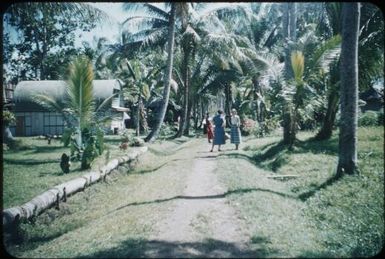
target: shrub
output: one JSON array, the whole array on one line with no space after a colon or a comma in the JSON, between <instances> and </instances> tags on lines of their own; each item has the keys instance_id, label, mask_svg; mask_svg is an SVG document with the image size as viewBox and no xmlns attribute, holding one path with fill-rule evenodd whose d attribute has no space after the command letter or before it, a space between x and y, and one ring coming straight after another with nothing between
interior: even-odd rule
<instances>
[{"instance_id":1,"label":"shrub","mask_svg":"<svg viewBox=\"0 0 385 259\"><path fill-rule=\"evenodd\" d=\"M358 121L358 125L361 126L377 126L379 121L379 117L377 113L373 111L367 111L363 113L359 116Z\"/></svg>"},{"instance_id":2,"label":"shrub","mask_svg":"<svg viewBox=\"0 0 385 259\"><path fill-rule=\"evenodd\" d=\"M377 114L378 114L378 124L379 126L383 126L384 124L384 112L382 108Z\"/></svg>"},{"instance_id":3,"label":"shrub","mask_svg":"<svg viewBox=\"0 0 385 259\"><path fill-rule=\"evenodd\" d=\"M256 125L256 121L247 118L243 120L242 121L240 128L242 135L249 136L247 135L253 134Z\"/></svg>"},{"instance_id":4,"label":"shrub","mask_svg":"<svg viewBox=\"0 0 385 259\"><path fill-rule=\"evenodd\" d=\"M16 122L16 118L14 114L11 112L7 110L4 110L3 113L3 122L5 126L9 126L14 124Z\"/></svg>"},{"instance_id":5,"label":"shrub","mask_svg":"<svg viewBox=\"0 0 385 259\"><path fill-rule=\"evenodd\" d=\"M139 147L144 145L144 140L138 137L134 137L130 142L130 146Z\"/></svg>"}]
</instances>

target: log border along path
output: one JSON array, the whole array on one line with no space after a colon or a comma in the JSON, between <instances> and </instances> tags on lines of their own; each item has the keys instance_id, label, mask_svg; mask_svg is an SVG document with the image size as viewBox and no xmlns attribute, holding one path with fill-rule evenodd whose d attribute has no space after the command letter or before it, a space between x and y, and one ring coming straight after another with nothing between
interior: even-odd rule
<instances>
[{"instance_id":1,"label":"log border along path","mask_svg":"<svg viewBox=\"0 0 385 259\"><path fill-rule=\"evenodd\" d=\"M30 201L20 206L17 206L3 210L3 227L5 230L14 229L21 220L27 220L37 216L44 212L46 210L54 206L58 206L60 201L66 201L67 197L79 191L83 190L90 185L95 183L103 179L120 166L135 160L140 155L146 152L148 148L146 146L142 147L134 148L127 155L113 159L98 171L91 171L81 176L61 184L57 185L50 189L35 197Z\"/></svg>"}]
</instances>

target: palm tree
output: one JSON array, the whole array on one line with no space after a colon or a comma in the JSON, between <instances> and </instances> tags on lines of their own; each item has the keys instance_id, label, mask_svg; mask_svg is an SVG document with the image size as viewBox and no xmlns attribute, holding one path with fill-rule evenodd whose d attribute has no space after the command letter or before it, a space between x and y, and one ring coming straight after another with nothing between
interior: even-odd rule
<instances>
[{"instance_id":1,"label":"palm tree","mask_svg":"<svg viewBox=\"0 0 385 259\"><path fill-rule=\"evenodd\" d=\"M341 177L344 173L349 174L354 174L357 170L357 119L358 97L358 42L359 32L360 10L360 3L342 3L342 42L340 66L341 78L341 88L340 92L341 100L341 118L339 138L339 159L337 169L337 177Z\"/></svg>"},{"instance_id":2,"label":"palm tree","mask_svg":"<svg viewBox=\"0 0 385 259\"><path fill-rule=\"evenodd\" d=\"M160 110L157 117L156 123L152 130L149 134L145 139L146 142L152 142L156 139L158 135L165 116L169 99L170 89L171 75L172 77L173 61L174 42L175 34L175 22L176 18L177 8L181 3L171 3L171 8L169 20L168 34L167 61L167 66L165 76L164 84L163 97Z\"/></svg>"}]
</instances>

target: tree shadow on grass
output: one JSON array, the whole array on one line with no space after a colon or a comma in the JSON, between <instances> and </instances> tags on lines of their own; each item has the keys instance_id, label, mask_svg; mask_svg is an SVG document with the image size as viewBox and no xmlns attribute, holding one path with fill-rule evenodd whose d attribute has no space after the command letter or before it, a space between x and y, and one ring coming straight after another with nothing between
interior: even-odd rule
<instances>
[{"instance_id":1,"label":"tree shadow on grass","mask_svg":"<svg viewBox=\"0 0 385 259\"><path fill-rule=\"evenodd\" d=\"M61 146L37 146L33 153L51 153L56 152L61 149L62 149L67 147Z\"/></svg>"},{"instance_id":2,"label":"tree shadow on grass","mask_svg":"<svg viewBox=\"0 0 385 259\"><path fill-rule=\"evenodd\" d=\"M52 163L58 163L59 165L60 160L58 159L37 160L34 159L3 159L3 162L14 165L36 165Z\"/></svg>"},{"instance_id":3,"label":"tree shadow on grass","mask_svg":"<svg viewBox=\"0 0 385 259\"><path fill-rule=\"evenodd\" d=\"M90 254L78 256L80 258L118 258L125 257L166 258L200 258L204 257L225 258L225 257L232 258L249 258L266 257L277 251L269 251L266 247L264 243L259 243L257 248L251 249L241 248L235 243L209 238L199 242L190 242L174 241L156 240L136 239L130 238L120 243L118 246Z\"/></svg>"},{"instance_id":4,"label":"tree shadow on grass","mask_svg":"<svg viewBox=\"0 0 385 259\"><path fill-rule=\"evenodd\" d=\"M325 182L318 186L305 192L301 193L298 197L301 201L305 201L316 194L319 191L333 184L341 178L335 175L331 176L333 177L328 178Z\"/></svg>"},{"instance_id":5,"label":"tree shadow on grass","mask_svg":"<svg viewBox=\"0 0 385 259\"><path fill-rule=\"evenodd\" d=\"M310 152L314 154L319 154L338 155L338 138L330 138L332 139L318 141L313 138L312 138L305 141L296 141L295 145L298 149L293 152L296 153L303 153Z\"/></svg>"},{"instance_id":6,"label":"tree shadow on grass","mask_svg":"<svg viewBox=\"0 0 385 259\"><path fill-rule=\"evenodd\" d=\"M244 157L257 166L265 168L271 170L275 172L290 161L290 155L295 154L301 154L308 153L317 154L338 155L338 138L333 138L328 140L318 141L312 138L305 141L297 140L294 145L292 149L291 149L281 141L276 143L271 143L261 147L252 157L248 156ZM230 154L229 155L234 156L236 155Z\"/></svg>"}]
</instances>

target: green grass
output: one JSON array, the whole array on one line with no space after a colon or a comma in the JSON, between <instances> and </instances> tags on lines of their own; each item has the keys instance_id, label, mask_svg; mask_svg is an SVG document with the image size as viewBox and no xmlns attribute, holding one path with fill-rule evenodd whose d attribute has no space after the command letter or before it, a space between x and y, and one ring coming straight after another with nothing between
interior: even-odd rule
<instances>
[{"instance_id":1,"label":"green grass","mask_svg":"<svg viewBox=\"0 0 385 259\"><path fill-rule=\"evenodd\" d=\"M33 223L29 222L21 224L21 232L24 240L20 245L6 244L7 251L14 256L31 258L52 257L104 257L139 257L143 251L144 242L148 240L148 234L159 219L159 214L165 215L166 206L162 203L154 202L144 205L134 205L137 203L172 197L180 194L184 187L184 179L189 167L189 163L183 170L170 170L173 160L178 159L171 155L167 157L157 155L165 145L171 153L181 147L178 140L163 143L159 142L150 145L155 152L146 152L135 165L135 169L128 174L124 172L116 173L109 176L106 183L98 183L69 198L66 203L60 203L60 210L51 209L37 217ZM182 145L190 145L184 140ZM156 172L152 170L158 168Z\"/></svg>"},{"instance_id":2,"label":"green grass","mask_svg":"<svg viewBox=\"0 0 385 259\"><path fill-rule=\"evenodd\" d=\"M278 136L262 139L251 139L245 143L241 154L249 163L240 163L235 157L228 154L226 162L220 168L223 183L230 189L250 188L265 192L257 194L257 192L246 195L232 196L230 202L247 221L252 233L252 241L263 239L267 248L276 249L286 252L283 256L304 257L352 257L373 256L383 248L384 235L384 127L359 127L358 132L358 166L361 173L356 176L347 176L329 185L325 183L334 176L338 158L338 132L334 133L331 139L324 141L312 141L313 132L300 132L298 136L299 140L291 152L280 143L282 137ZM284 178L268 179L267 175L284 175L286 174L299 176L295 178ZM228 167L237 168L242 175L229 172ZM290 196L272 195L273 191L287 194ZM262 225L255 222L267 222Z\"/></svg>"},{"instance_id":3,"label":"green grass","mask_svg":"<svg viewBox=\"0 0 385 259\"><path fill-rule=\"evenodd\" d=\"M245 221L252 248L256 250L263 248L263 253L271 257L361 257L374 255L382 249L384 238L384 127L369 127L358 129L358 164L361 174L357 176L346 176L324 188L319 188L335 173L338 151L338 131L329 140L317 142L311 140L315 132L300 132L294 149L289 151L280 144L281 133L263 138L245 138L239 151L228 150L218 156L218 177L232 195L225 195L230 205L234 207L238 217ZM97 184L77 194L61 205L61 210L51 209L37 218L35 223L23 223L21 228L25 242L17 246L11 245L6 248L12 255L20 257L111 257L141 257L149 236L160 215L168 215L164 212L172 207L173 201L159 202L180 194L193 160L186 160L184 168L175 168L173 163L179 159L180 153L189 154L195 149L187 137L170 141L158 141L150 145L149 151L142 156L133 171L128 174L122 173L113 174L106 183ZM17 163L12 164L11 160L23 160L30 164L21 166L16 170L18 178L7 176L15 181L15 186L6 186L4 180L4 188L9 204L21 195L15 191L14 196L10 196L13 188L30 193L31 198L55 181L62 182L68 175L70 179L83 173L76 171L66 175L61 175L59 166L54 172L54 163L49 162L64 151L55 141L51 149L44 153L46 142L27 138L30 148L16 152L4 152L5 164L9 168L17 168ZM110 145L110 157L123 153L117 147L120 142L116 135L106 140ZM207 219L198 217L194 226L201 232L205 234ZM297 178L273 179L267 176L295 174ZM217 245L214 240L207 240L202 244L209 250ZM161 243L169 249L176 249L177 244ZM53 173L39 177L42 172ZM17 178L23 182L17 187ZM102 156L95 165L104 161ZM34 188L33 193L27 188ZM33 181L40 183L34 186Z\"/></svg>"},{"instance_id":4,"label":"green grass","mask_svg":"<svg viewBox=\"0 0 385 259\"><path fill-rule=\"evenodd\" d=\"M53 140L49 146L46 140L39 139L35 137L21 137L17 140L21 142L19 150L9 150L3 152L3 208L8 208L14 206L20 205L30 200L37 195L56 185L77 177L85 173L87 171L80 171L80 162L72 163L70 174L63 174L59 165L61 156L64 153L69 154L69 147L63 147L63 144L58 140ZM124 155L124 151L119 150L120 140L120 136L105 136L106 150L102 156L98 157L93 163L92 168L97 169L106 163L106 157L108 149L110 158Z\"/></svg>"}]
</instances>

